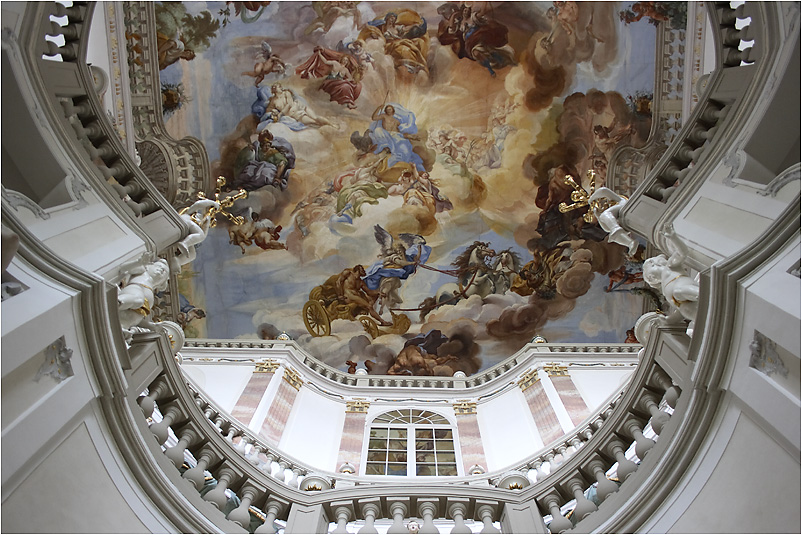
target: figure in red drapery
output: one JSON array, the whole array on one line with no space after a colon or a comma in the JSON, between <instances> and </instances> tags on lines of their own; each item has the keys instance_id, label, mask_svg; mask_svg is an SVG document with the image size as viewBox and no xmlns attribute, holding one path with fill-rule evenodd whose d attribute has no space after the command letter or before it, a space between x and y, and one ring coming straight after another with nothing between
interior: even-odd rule
<instances>
[{"instance_id":1,"label":"figure in red drapery","mask_svg":"<svg viewBox=\"0 0 802 535\"><path fill-rule=\"evenodd\" d=\"M354 57L328 49L316 47L311 57L295 70L303 78L325 78L320 88L330 95L330 100L335 101L352 109L356 107L355 102L361 92L362 85L359 80L362 74L362 68Z\"/></svg>"}]
</instances>

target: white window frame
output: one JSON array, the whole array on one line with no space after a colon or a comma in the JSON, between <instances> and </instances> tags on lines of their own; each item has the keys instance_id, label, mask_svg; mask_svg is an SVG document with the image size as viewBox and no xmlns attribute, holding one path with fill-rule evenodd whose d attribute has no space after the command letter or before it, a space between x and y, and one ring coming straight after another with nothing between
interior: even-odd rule
<instances>
[{"instance_id":1,"label":"white window frame","mask_svg":"<svg viewBox=\"0 0 802 535\"><path fill-rule=\"evenodd\" d=\"M360 468L360 475L375 478L384 478L397 481L399 477L419 477L433 480L442 479L446 480L464 475L457 426L450 418L441 413L425 407L404 407L400 408L390 408L383 410L370 419L365 429L362 452L362 460ZM451 430L457 476L418 476L416 472L417 468L415 433L416 429ZM371 430L376 428L392 429L402 428L406 430L407 452L406 462L407 470L407 475L366 474L368 463L368 454L371 437ZM443 419L445 423L403 423L398 421L380 422L375 421L386 415L397 411L405 412L412 411L413 416L416 412L425 411L431 413L435 416Z\"/></svg>"}]
</instances>

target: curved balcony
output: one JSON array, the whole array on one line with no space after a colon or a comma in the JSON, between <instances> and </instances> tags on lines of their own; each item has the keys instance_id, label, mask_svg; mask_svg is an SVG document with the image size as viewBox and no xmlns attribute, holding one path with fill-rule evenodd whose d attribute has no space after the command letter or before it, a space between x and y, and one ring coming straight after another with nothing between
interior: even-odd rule
<instances>
[{"instance_id":1,"label":"curved balcony","mask_svg":"<svg viewBox=\"0 0 802 535\"><path fill-rule=\"evenodd\" d=\"M126 154L96 101L88 68L83 62L91 5L26 4L16 21L4 21L3 58L17 81L16 103L35 112L19 121L46 142L44 153L94 195L92 202L140 238L127 257L104 260L103 269L78 261L46 242L48 229L78 202L72 192L50 204L46 194L15 193L38 169L21 168L17 182L4 183L2 225L17 235L20 247L7 272L29 288L5 301L3 341L14 349L14 357L5 358L4 382L22 372L28 355L39 356L37 336L31 334L33 319L59 317L52 330L64 332L61 358L74 364L51 372L65 375L43 399L49 404L80 397L99 422L98 427L131 493L148 508L152 531L272 533L283 525L285 533L326 532L331 521L344 534L350 521L358 523L360 533L376 533L375 522L392 521L389 533L402 531L406 518L421 518L421 533L433 533L446 518L454 533L466 532L466 519L483 523L483 532L564 532L631 532L648 530L664 505L694 472L732 388L726 381L740 350L736 337L742 333L743 295L755 277L774 269L772 261L799 246L799 214L793 201L742 250L711 263L698 254L688 267L702 269L700 307L692 340L680 329L655 323L631 381L570 434L504 470L438 481L398 483L316 471L258 439L183 377L166 333L142 333L127 347L120 332L115 285L122 262L143 251L152 255L162 253L187 233L178 216ZM760 99L785 87L768 76L798 52L798 11L786 22L785 4L754 3L738 10L717 4L708 11L722 34L717 42L719 67L711 75L703 102L628 204L624 224L662 246L661 225L678 221L683 200L702 189L711 166L723 159L748 123L748 135L761 131L763 117L773 118ZM428 388L446 393L519 378L531 356L526 350L487 372L464 380L370 377L365 387ZM303 363L314 380L331 381L345 388L360 380L309 360ZM14 449L38 434L10 434L9 429L28 431L26 420L42 407L38 401L2 430ZM667 203L653 199L655 185L673 187L672 165L687 171ZM85 410L64 403L54 413L66 421ZM737 40L755 39L751 52L738 51ZM44 37L62 34L66 44L57 47ZM789 31L795 45L784 45L779 26ZM735 20L748 16L751 24L733 32ZM237 342L203 342L217 347L243 347ZM16 475L21 465L3 462ZM61 54L61 63L41 58ZM50 20L67 16L65 26ZM798 452L798 438L788 442Z\"/></svg>"}]
</instances>

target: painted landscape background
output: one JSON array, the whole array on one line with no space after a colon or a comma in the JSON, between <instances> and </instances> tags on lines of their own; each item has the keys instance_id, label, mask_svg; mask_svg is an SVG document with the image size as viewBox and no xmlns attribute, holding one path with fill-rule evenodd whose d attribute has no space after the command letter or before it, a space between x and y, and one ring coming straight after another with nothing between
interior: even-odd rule
<instances>
[{"instance_id":1,"label":"painted landscape background","mask_svg":"<svg viewBox=\"0 0 802 535\"><path fill-rule=\"evenodd\" d=\"M588 188L586 171L593 168L602 186L609 158L618 147L645 145L651 126L650 102L654 81L655 19L635 17L631 3L599 2L326 2L189 2L156 4L165 123L174 137L195 136L206 146L215 176L224 176L229 187L249 190L231 209L247 221L238 227L221 218L179 278L185 312L201 310L184 328L192 337L272 339L284 331L322 362L347 371L365 367L372 373L452 375L458 369L473 374L510 356L538 334L553 342L623 343L649 296L639 278L641 254L627 259L624 247L608 243L602 229L581 219L586 208L560 214L559 202L571 203L566 173ZM309 301L321 301L330 334L313 337L308 326ZM478 242L485 252L480 265L466 253L462 269L453 263ZM422 304L439 293L454 296L421 317ZM353 303L358 298L376 301L372 312ZM409 319L393 318L388 308Z\"/></svg>"}]
</instances>

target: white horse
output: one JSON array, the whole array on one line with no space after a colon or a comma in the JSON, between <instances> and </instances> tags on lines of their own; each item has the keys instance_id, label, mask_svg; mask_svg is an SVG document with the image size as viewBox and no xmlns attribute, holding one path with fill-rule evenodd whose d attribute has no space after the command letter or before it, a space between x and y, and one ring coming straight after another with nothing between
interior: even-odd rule
<instances>
[{"instance_id":1,"label":"white horse","mask_svg":"<svg viewBox=\"0 0 802 535\"><path fill-rule=\"evenodd\" d=\"M489 247L489 243L476 241L456 258L452 265L457 267L459 283L446 283L439 288L431 304L435 307L444 304L454 304L462 298L467 298L473 295L478 295L483 298L495 292L496 288L493 273L487 261L497 253Z\"/></svg>"},{"instance_id":2,"label":"white horse","mask_svg":"<svg viewBox=\"0 0 802 535\"><path fill-rule=\"evenodd\" d=\"M509 291L518 275L522 261L519 254L509 249L505 249L496 256L491 265L495 284L495 293L503 294Z\"/></svg>"}]
</instances>

